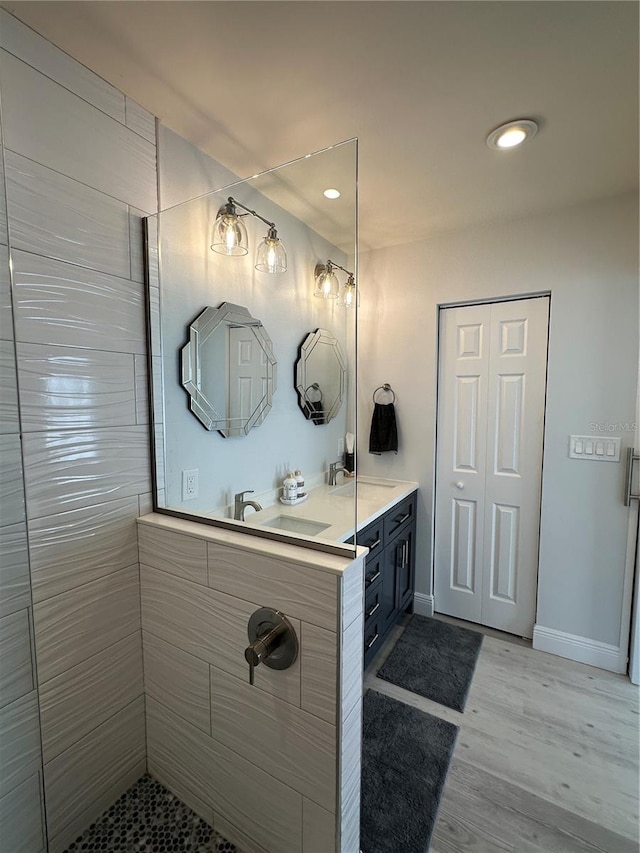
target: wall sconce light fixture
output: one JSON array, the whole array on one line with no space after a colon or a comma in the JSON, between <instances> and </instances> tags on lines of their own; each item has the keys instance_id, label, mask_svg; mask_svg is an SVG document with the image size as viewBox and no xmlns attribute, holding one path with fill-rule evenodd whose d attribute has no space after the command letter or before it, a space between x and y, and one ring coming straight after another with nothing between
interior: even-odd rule
<instances>
[{"instance_id":1,"label":"wall sconce light fixture","mask_svg":"<svg viewBox=\"0 0 640 853\"><path fill-rule=\"evenodd\" d=\"M269 226L267 234L258 246L256 253L255 268L260 271L270 273L286 272L287 266L287 258L285 249L277 234L275 223L268 221L254 210L247 207L232 197L228 197L227 202L219 208L214 226L211 249L215 252L229 256L242 256L248 253L248 242L246 226L243 221L242 217L249 215L256 217ZM238 213L237 208L241 208L246 213Z\"/></svg>"},{"instance_id":2,"label":"wall sconce light fixture","mask_svg":"<svg viewBox=\"0 0 640 853\"><path fill-rule=\"evenodd\" d=\"M354 306L358 301L359 297L355 280L354 274L334 261L328 260L326 264L318 263L315 269L315 286L314 295L326 299L338 298L338 304L348 307ZM345 284L341 289L337 277L333 271L337 268L346 273L348 277Z\"/></svg>"}]
</instances>

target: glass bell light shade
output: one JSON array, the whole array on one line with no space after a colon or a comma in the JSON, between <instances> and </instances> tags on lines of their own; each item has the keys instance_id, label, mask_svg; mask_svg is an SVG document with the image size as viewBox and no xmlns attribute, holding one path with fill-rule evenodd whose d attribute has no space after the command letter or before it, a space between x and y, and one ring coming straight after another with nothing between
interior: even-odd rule
<instances>
[{"instance_id":1,"label":"glass bell light shade","mask_svg":"<svg viewBox=\"0 0 640 853\"><path fill-rule=\"evenodd\" d=\"M319 264L316 268L315 288L314 295L323 298L328 299L337 298L339 294L339 283L337 278L330 263L326 265Z\"/></svg>"},{"instance_id":2,"label":"glass bell light shade","mask_svg":"<svg viewBox=\"0 0 640 853\"><path fill-rule=\"evenodd\" d=\"M269 273L279 273L286 272L287 268L287 258L285 249L278 236L275 228L270 227L267 235L259 245L256 254L256 259L255 268L259 271Z\"/></svg>"},{"instance_id":3,"label":"glass bell light shade","mask_svg":"<svg viewBox=\"0 0 640 853\"><path fill-rule=\"evenodd\" d=\"M215 252L229 256L242 256L248 253L247 243L248 241L246 227L242 219L237 213L235 206L231 203L227 203L220 208L214 225L211 248Z\"/></svg>"},{"instance_id":4,"label":"glass bell light shade","mask_svg":"<svg viewBox=\"0 0 640 853\"><path fill-rule=\"evenodd\" d=\"M359 293L354 279L352 275L350 275L346 283L341 290L338 303L346 308L352 308L359 304Z\"/></svg>"}]
</instances>

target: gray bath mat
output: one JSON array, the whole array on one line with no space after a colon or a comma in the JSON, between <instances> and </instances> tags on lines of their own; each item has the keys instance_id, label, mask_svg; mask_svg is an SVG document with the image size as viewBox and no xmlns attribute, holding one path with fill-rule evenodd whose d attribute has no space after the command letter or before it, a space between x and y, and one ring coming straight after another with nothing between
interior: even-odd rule
<instances>
[{"instance_id":1,"label":"gray bath mat","mask_svg":"<svg viewBox=\"0 0 640 853\"><path fill-rule=\"evenodd\" d=\"M458 731L457 726L369 689L363 699L363 718L360 850L364 853L424 853L428 850L447 773Z\"/></svg>"},{"instance_id":2,"label":"gray bath mat","mask_svg":"<svg viewBox=\"0 0 640 853\"><path fill-rule=\"evenodd\" d=\"M431 618L414 615L378 673L378 677L424 697L459 711L463 712L482 642L482 634Z\"/></svg>"}]
</instances>

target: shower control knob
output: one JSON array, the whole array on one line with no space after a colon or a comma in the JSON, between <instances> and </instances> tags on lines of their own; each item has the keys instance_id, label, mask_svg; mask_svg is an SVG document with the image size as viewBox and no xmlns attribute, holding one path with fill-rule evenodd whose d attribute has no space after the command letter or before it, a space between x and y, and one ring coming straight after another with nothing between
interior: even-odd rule
<instances>
[{"instance_id":1,"label":"shower control knob","mask_svg":"<svg viewBox=\"0 0 640 853\"><path fill-rule=\"evenodd\" d=\"M460 490L463 490L464 488L464 483L461 481L459 481L455 483L456 488Z\"/></svg>"},{"instance_id":2,"label":"shower control knob","mask_svg":"<svg viewBox=\"0 0 640 853\"><path fill-rule=\"evenodd\" d=\"M260 608L250 618L248 628L248 635L250 642L244 653L245 659L249 665L249 681L253 686L255 667L262 663L272 669L286 669L296 660L298 652L298 641L292 624L281 612L271 608Z\"/></svg>"}]
</instances>

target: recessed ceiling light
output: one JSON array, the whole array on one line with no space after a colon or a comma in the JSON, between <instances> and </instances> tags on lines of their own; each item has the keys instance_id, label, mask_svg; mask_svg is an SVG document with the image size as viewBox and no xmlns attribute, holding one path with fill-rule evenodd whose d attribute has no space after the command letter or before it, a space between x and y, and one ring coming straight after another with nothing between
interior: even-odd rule
<instances>
[{"instance_id":1,"label":"recessed ceiling light","mask_svg":"<svg viewBox=\"0 0 640 853\"><path fill-rule=\"evenodd\" d=\"M487 138L487 143L489 147L500 150L503 150L515 147L530 139L537 133L538 127L535 121L528 119L519 119L503 124L492 131Z\"/></svg>"},{"instance_id":2,"label":"recessed ceiling light","mask_svg":"<svg viewBox=\"0 0 640 853\"><path fill-rule=\"evenodd\" d=\"M328 188L323 193L326 198L331 199L335 199L339 198L341 194L340 191L334 188Z\"/></svg>"}]
</instances>

